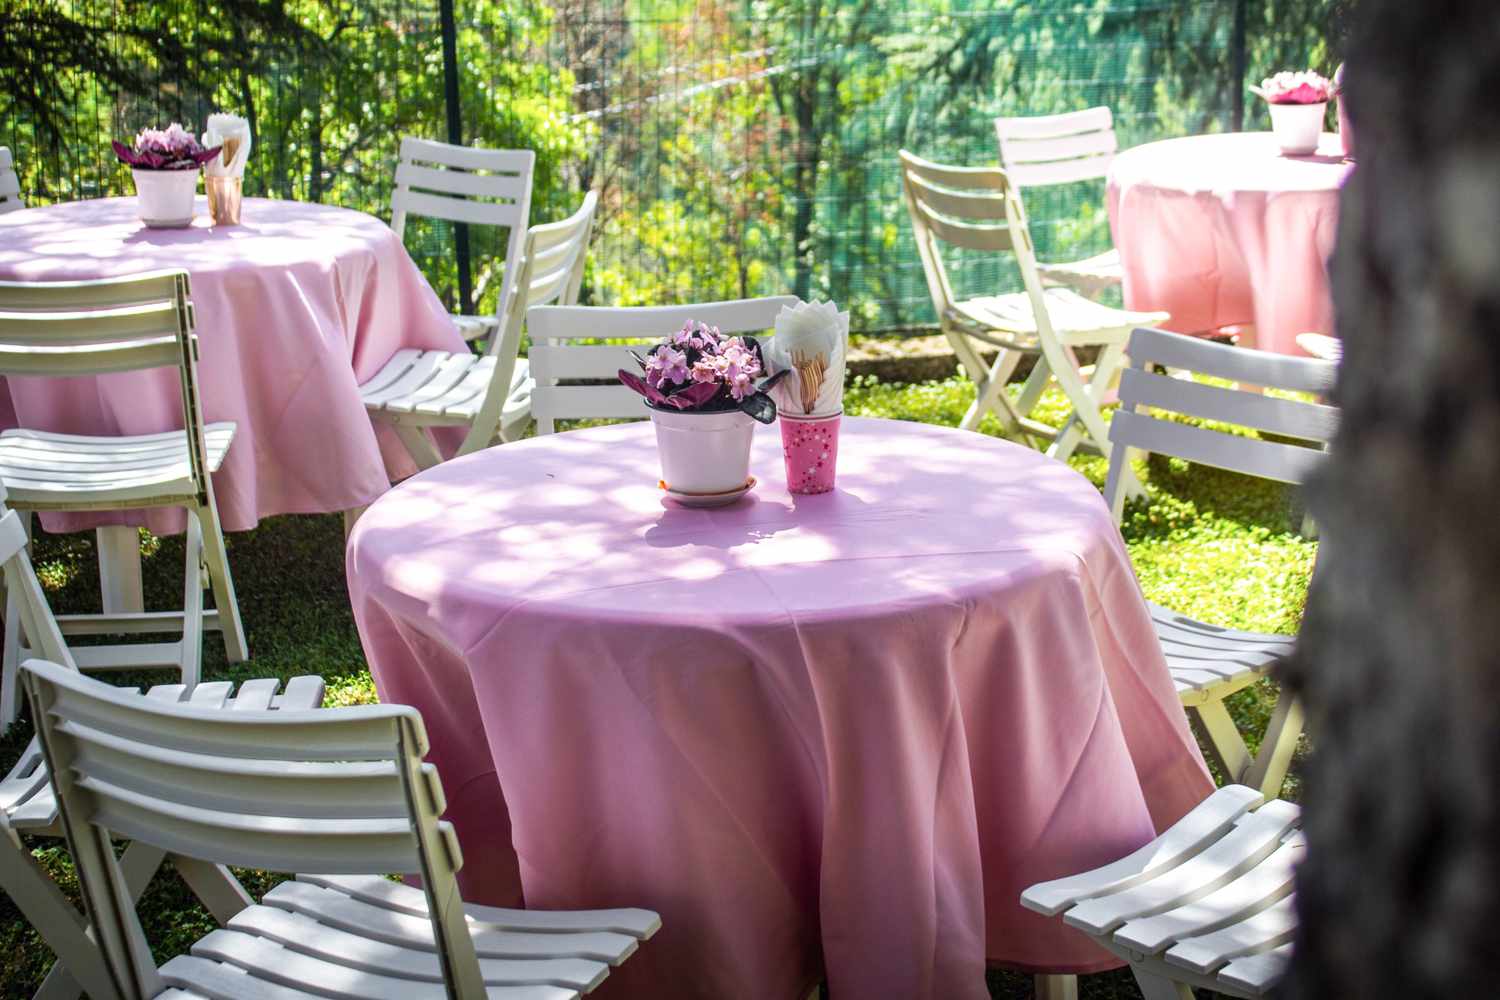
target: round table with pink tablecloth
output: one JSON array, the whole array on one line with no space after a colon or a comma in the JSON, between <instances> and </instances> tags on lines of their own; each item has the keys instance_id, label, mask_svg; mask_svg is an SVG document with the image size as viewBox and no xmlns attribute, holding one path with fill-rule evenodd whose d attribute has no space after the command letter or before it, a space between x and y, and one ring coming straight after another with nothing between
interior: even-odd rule
<instances>
[{"instance_id":1,"label":"round table with pink tablecloth","mask_svg":"<svg viewBox=\"0 0 1500 1000\"><path fill-rule=\"evenodd\" d=\"M390 477L415 471L395 437L378 438L357 391L400 348L466 350L447 312L387 225L370 215L331 206L254 198L244 199L241 226L212 227L202 197L191 228L150 230L139 221L134 197L63 203L0 215L0 281L73 281L179 268L188 271L200 348L199 379L206 421L235 421L236 437L213 484L224 529L245 530L272 514L340 511L361 506L387 490ZM159 370L84 379L11 378L0 382L0 424L84 434L141 434L182 427L180 394L176 373ZM158 533L181 531L183 514L175 510L153 510L142 521ZM45 514L48 527L74 528L103 519Z\"/></svg>"},{"instance_id":2,"label":"round table with pink tablecloth","mask_svg":"<svg viewBox=\"0 0 1500 1000\"><path fill-rule=\"evenodd\" d=\"M1166 140L1133 148L1116 155L1107 178L1107 202L1114 244L1123 263L1125 304L1130 309L1170 311L1169 329L1189 333L1251 323L1255 328L1255 347L1280 353L1303 354L1294 340L1299 333L1334 333L1327 263L1335 242L1340 188L1351 167L1337 135L1323 134L1317 154L1291 157L1281 154L1271 133L1227 133Z\"/></svg>"},{"instance_id":3,"label":"round table with pink tablecloth","mask_svg":"<svg viewBox=\"0 0 1500 1000\"><path fill-rule=\"evenodd\" d=\"M1120 964L1072 929L1019 908L1025 886L1122 857L1196 804L1213 788L1175 693L1123 543L1096 488L1067 466L1009 442L922 424L848 418L843 425L835 492L795 497L786 491L778 428L757 427L752 468L760 483L744 500L717 510L686 509L662 497L651 425L637 422L529 439L446 463L410 479L374 503L355 527L347 554L348 583L362 639L382 699L421 709L466 860L459 879L468 900L543 908L636 905L659 911L664 928L605 983L600 997L798 1000L825 971L835 997L982 1000L987 960L1032 970L1091 971Z\"/></svg>"}]
</instances>

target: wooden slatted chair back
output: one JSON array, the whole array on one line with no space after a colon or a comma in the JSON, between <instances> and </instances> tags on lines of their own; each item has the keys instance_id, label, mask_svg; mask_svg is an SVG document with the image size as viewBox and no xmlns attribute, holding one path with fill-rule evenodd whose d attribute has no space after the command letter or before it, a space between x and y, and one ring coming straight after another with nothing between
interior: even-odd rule
<instances>
[{"instance_id":1,"label":"wooden slatted chair back","mask_svg":"<svg viewBox=\"0 0 1500 1000\"><path fill-rule=\"evenodd\" d=\"M1001 117L995 119L1002 164L1012 183L1021 188L1061 184L1104 178L1118 148L1109 107L1099 106L1079 111L1047 116Z\"/></svg>"},{"instance_id":2,"label":"wooden slatted chair back","mask_svg":"<svg viewBox=\"0 0 1500 1000\"><path fill-rule=\"evenodd\" d=\"M799 302L791 295L684 305L652 307L539 306L528 311L527 327L532 343L528 360L536 383L531 400L538 433L553 433L558 419L609 418L641 418L647 414L641 397L615 380L619 369L639 370L630 352L678 330L690 319L716 327L724 334L768 334L773 328L779 310Z\"/></svg>"},{"instance_id":3,"label":"wooden slatted chair back","mask_svg":"<svg viewBox=\"0 0 1500 1000\"><path fill-rule=\"evenodd\" d=\"M9 148L0 145L0 215L19 210L25 207L20 195L20 187L18 175L15 169L12 154Z\"/></svg>"},{"instance_id":4,"label":"wooden slatted chair back","mask_svg":"<svg viewBox=\"0 0 1500 1000\"><path fill-rule=\"evenodd\" d=\"M1155 366L1271 389L1325 396L1334 384L1338 367L1330 362L1246 349L1156 329L1135 329L1126 348L1131 366L1123 370L1119 390L1120 406L1110 425L1110 440L1114 446L1104 495L1118 524L1125 500L1121 480L1133 448L1283 482L1299 485L1327 457L1325 447L1337 430L1338 414L1336 407L1160 374ZM1233 426L1225 429L1187 424L1176 418L1184 416ZM1243 434L1244 429L1309 443L1315 447Z\"/></svg>"},{"instance_id":5,"label":"wooden slatted chair back","mask_svg":"<svg viewBox=\"0 0 1500 1000\"><path fill-rule=\"evenodd\" d=\"M530 150L497 150L466 147L406 136L401 142L392 200L392 229L401 238L408 214L454 222L505 227L508 231L506 255L496 316L506 317L518 273L530 214L535 153Z\"/></svg>"},{"instance_id":6,"label":"wooden slatted chair back","mask_svg":"<svg viewBox=\"0 0 1500 1000\"><path fill-rule=\"evenodd\" d=\"M192 499L201 507L209 504L212 491L197 373L198 347L187 271L171 270L119 278L53 283L0 281L0 375L58 377L101 375L157 368L174 368L178 371L192 497L152 497L139 500L136 506L155 506ZM61 500L60 509L78 509L75 501Z\"/></svg>"},{"instance_id":7,"label":"wooden slatted chair back","mask_svg":"<svg viewBox=\"0 0 1500 1000\"><path fill-rule=\"evenodd\" d=\"M944 245L964 251L1013 252L1040 328L1050 337L1051 329L1023 205L1005 171L995 167L964 167L933 163L902 149L903 189L919 254L940 322L951 316L957 303L943 258Z\"/></svg>"},{"instance_id":8,"label":"wooden slatted chair back","mask_svg":"<svg viewBox=\"0 0 1500 1000\"><path fill-rule=\"evenodd\" d=\"M463 861L452 825L439 819L446 806L436 768L421 761L429 746L419 714L407 706L378 706L300 711L220 711L154 700L100 683L46 661L30 660L23 667L23 681L60 805L62 822L77 868L92 925L121 996L152 998L164 989L110 843L112 835L213 863L287 872L421 875L449 996L468 999L486 995L454 875Z\"/></svg>"}]
</instances>

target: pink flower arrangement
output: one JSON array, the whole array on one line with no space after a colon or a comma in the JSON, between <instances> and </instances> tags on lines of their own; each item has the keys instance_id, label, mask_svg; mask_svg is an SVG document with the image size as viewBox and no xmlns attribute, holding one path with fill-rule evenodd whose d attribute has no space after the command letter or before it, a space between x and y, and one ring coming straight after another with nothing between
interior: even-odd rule
<instances>
[{"instance_id":1,"label":"pink flower arrangement","mask_svg":"<svg viewBox=\"0 0 1500 1000\"><path fill-rule=\"evenodd\" d=\"M1316 72L1310 70L1299 72L1283 71L1263 80L1259 87L1251 86L1251 90L1271 104L1290 104L1301 105L1325 103L1331 99L1335 91L1332 83Z\"/></svg>"},{"instance_id":2,"label":"pink flower arrangement","mask_svg":"<svg viewBox=\"0 0 1500 1000\"><path fill-rule=\"evenodd\" d=\"M135 169L148 170L196 170L216 157L222 147L204 148L192 134L177 123L173 123L166 129L145 129L137 135L132 148L117 140L112 142L112 147L120 161Z\"/></svg>"},{"instance_id":3,"label":"pink flower arrangement","mask_svg":"<svg viewBox=\"0 0 1500 1000\"><path fill-rule=\"evenodd\" d=\"M646 398L655 408L712 412L740 409L768 424L775 416L775 405L765 392L784 372L757 386L754 380L765 372L760 345L754 338L723 335L717 328L690 320L678 331L651 348L644 357L635 355L643 374L619 370L620 382Z\"/></svg>"}]
</instances>

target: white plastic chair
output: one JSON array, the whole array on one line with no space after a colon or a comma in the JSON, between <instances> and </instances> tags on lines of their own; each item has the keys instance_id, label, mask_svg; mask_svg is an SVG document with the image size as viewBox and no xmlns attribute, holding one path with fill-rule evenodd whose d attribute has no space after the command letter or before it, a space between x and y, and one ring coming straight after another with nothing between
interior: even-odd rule
<instances>
[{"instance_id":1,"label":"white plastic chair","mask_svg":"<svg viewBox=\"0 0 1500 1000\"><path fill-rule=\"evenodd\" d=\"M1282 979L1292 953L1296 926L1294 868L1306 850L1297 806L1281 800L1266 801L1255 789L1233 784L1217 790L1164 833L1125 858L1095 870L1030 886L1021 897L1023 907L1048 916L1061 915L1065 923L1090 936L1096 943L1129 962L1145 1000L1194 1000L1193 986L1234 997L1257 998L1270 995ZM1053 981L1073 980L1056 988L1057 995L1077 996L1075 977L1054 976Z\"/></svg>"},{"instance_id":2,"label":"white plastic chair","mask_svg":"<svg viewBox=\"0 0 1500 1000\"><path fill-rule=\"evenodd\" d=\"M535 153L530 150L493 150L468 147L405 136L401 142L392 200L391 229L402 238L408 214L460 223L506 227L507 247L496 312L493 316L454 314L453 321L466 340L478 340L499 330L515 286L526 228L529 222Z\"/></svg>"},{"instance_id":3,"label":"white plastic chair","mask_svg":"<svg viewBox=\"0 0 1500 1000\"><path fill-rule=\"evenodd\" d=\"M533 226L527 233L514 292L507 305L502 335L492 339L484 355L406 349L397 352L378 374L360 387L362 398L374 419L392 424L420 469L438 464L443 458L426 430L433 427L466 426L470 429L456 454L464 455L520 435L531 415L532 382L528 359L517 359L527 308L547 303L574 304L580 291L597 197L591 190L576 213L561 222Z\"/></svg>"},{"instance_id":4,"label":"white plastic chair","mask_svg":"<svg viewBox=\"0 0 1500 1000\"><path fill-rule=\"evenodd\" d=\"M1110 446L1100 407L1123 361L1125 342L1132 327L1163 322L1168 314L1130 312L1105 306L1068 289L1042 286L1020 197L1003 170L992 167L973 168L939 165L902 150L903 184L916 242L940 324L965 371L976 384L977 396L959 426L974 430L987 410L992 410L1007 428L1050 440L1046 454L1063 461L1086 440L1108 457ZM969 251L1013 252L1022 279L1024 291L956 300L941 253L945 244ZM1054 429L1029 417L1050 379L1055 379L1074 409L1062 429ZM1005 395L1004 386L1024 353L1039 356L1015 404ZM1088 381L1072 351L1083 346L1099 349ZM986 368L976 341L999 348L995 362Z\"/></svg>"},{"instance_id":5,"label":"white plastic chair","mask_svg":"<svg viewBox=\"0 0 1500 1000\"><path fill-rule=\"evenodd\" d=\"M215 503L211 473L219 469L236 432L232 421L204 425L197 376L198 348L186 271L165 271L125 278L63 283L0 282L0 375L37 377L108 376L115 373L156 368L176 369L181 393L183 429L145 435L87 436L19 428L0 433L0 478L28 530L31 511L100 511L182 506L187 512L183 611L61 616L63 634L181 633L179 641L80 647L73 655L82 669L176 668L189 688L199 681L203 629L221 630L229 662L243 661L248 651ZM25 654L19 618L7 611L0 697L0 727L15 719L15 670ZM216 608L204 609L204 585L213 588Z\"/></svg>"},{"instance_id":6,"label":"white plastic chair","mask_svg":"<svg viewBox=\"0 0 1500 1000\"><path fill-rule=\"evenodd\" d=\"M1194 986L1234 997L1256 998L1271 995L1284 975L1296 929L1293 873L1305 849L1297 806L1272 798L1281 787L1302 728L1302 707L1283 691L1254 759L1224 706L1224 697L1259 680L1272 662L1291 652L1294 640L1287 636L1228 630L1192 620L1153 604L1151 614L1179 696L1232 784L1218 790L1161 835L1129 856L1098 869L1033 885L1022 894L1023 907L1062 919L1129 963L1146 1000L1192 1000ZM1110 426L1115 447L1105 493L1117 524L1124 506L1123 472L1133 450L1141 449L1282 482L1299 483L1324 460L1338 417L1332 407L1158 374L1155 366L1229 381L1324 396L1335 381L1334 364L1255 351L1151 329L1139 329L1128 342L1131 365L1121 376L1119 409ZM1181 415L1312 443L1310 447L1183 423ZM1057 996L1077 996L1074 977L1053 976Z\"/></svg>"},{"instance_id":7,"label":"white plastic chair","mask_svg":"<svg viewBox=\"0 0 1500 1000\"><path fill-rule=\"evenodd\" d=\"M19 179L13 163L12 155L9 148L0 145L0 215L26 208L20 196Z\"/></svg>"},{"instance_id":8,"label":"white plastic chair","mask_svg":"<svg viewBox=\"0 0 1500 1000\"><path fill-rule=\"evenodd\" d=\"M1012 183L1019 189L1065 184L1104 178L1118 146L1109 107L1099 106L1080 111L1047 116L999 117L994 120L1000 147L1001 163ZM1044 281L1066 285L1090 296L1122 283L1123 271L1117 250L1112 250L1071 263L1038 264L1038 271Z\"/></svg>"},{"instance_id":9,"label":"white plastic chair","mask_svg":"<svg viewBox=\"0 0 1500 1000\"><path fill-rule=\"evenodd\" d=\"M636 908L580 912L511 910L464 904L454 877L464 861L454 829L440 819L446 804L437 770L421 760L429 746L421 719L413 708L388 705L301 712L216 712L156 702L103 685L53 664L33 659L22 672L85 900L115 989L125 999L207 997L307 997L470 1000L503 997L567 1000L590 990L660 927L657 914ZM151 953L110 841L117 836L211 863L284 871L323 872L288 880L158 969ZM382 873L421 875L422 889L390 882Z\"/></svg>"},{"instance_id":10,"label":"white plastic chair","mask_svg":"<svg viewBox=\"0 0 1500 1000\"><path fill-rule=\"evenodd\" d=\"M39 740L33 738L0 786L0 887L59 958L36 996L59 1000L75 997L86 984L92 996L110 996L105 966L95 943L85 935L86 920L55 885L20 836L64 836ZM20 515L3 507L4 493L0 487L0 562L11 601L9 614L19 616L40 655L73 671L76 667L26 554L27 536ZM236 693L229 682L201 683L190 692L181 684L152 687L145 697L173 704L185 699L202 708L314 709L322 702L324 686L320 677L306 676L289 679L283 693L278 694L279 681L272 679L245 681ZM227 869L173 854L170 859L182 877L217 918L227 920L251 901ZM131 894L138 897L164 859L163 850L134 843L120 861Z\"/></svg>"},{"instance_id":11,"label":"white plastic chair","mask_svg":"<svg viewBox=\"0 0 1500 1000\"><path fill-rule=\"evenodd\" d=\"M650 342L675 332L690 318L719 328L724 334L763 334L772 330L779 311L800 301L790 296L769 297L672 306L634 307L541 306L528 310L527 329L531 338L530 363L535 385L532 391L532 410L539 434L553 433L557 419L644 418L648 414L641 397L615 380L619 369L637 370L630 352L639 346L577 342L602 340ZM593 381L614 384L581 384Z\"/></svg>"},{"instance_id":12,"label":"white plastic chair","mask_svg":"<svg viewBox=\"0 0 1500 1000\"><path fill-rule=\"evenodd\" d=\"M1131 363L1120 381L1120 407L1110 426L1115 448L1104 493L1117 525L1126 502L1121 483L1132 451L1144 450L1277 481L1298 484L1327 457L1324 448L1336 429L1338 411L1330 406L1206 384L1153 372L1152 365L1258 386L1323 395L1333 386L1337 367L1327 362L1239 348L1158 330L1135 330L1128 345ZM1204 736L1228 780L1250 785L1268 797L1278 795L1302 730L1303 712L1297 701L1283 691L1254 758L1224 705L1224 698L1260 680L1273 662L1293 651L1293 637L1228 629L1194 620L1154 604L1150 611L1181 701ZM1173 414L1226 424L1317 444L1309 447L1198 426L1170 418Z\"/></svg>"}]
</instances>

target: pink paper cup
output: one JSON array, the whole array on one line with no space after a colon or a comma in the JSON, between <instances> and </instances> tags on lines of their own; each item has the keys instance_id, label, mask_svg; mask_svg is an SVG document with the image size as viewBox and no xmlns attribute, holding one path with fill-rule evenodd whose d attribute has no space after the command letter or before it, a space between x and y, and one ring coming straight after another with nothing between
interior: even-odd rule
<instances>
[{"instance_id":1,"label":"pink paper cup","mask_svg":"<svg viewBox=\"0 0 1500 1000\"><path fill-rule=\"evenodd\" d=\"M801 495L826 493L834 489L841 413L825 417L796 416L783 412L779 415L788 486L790 493Z\"/></svg>"}]
</instances>

